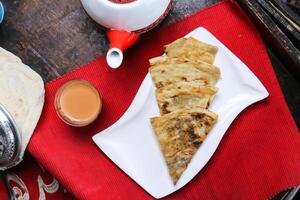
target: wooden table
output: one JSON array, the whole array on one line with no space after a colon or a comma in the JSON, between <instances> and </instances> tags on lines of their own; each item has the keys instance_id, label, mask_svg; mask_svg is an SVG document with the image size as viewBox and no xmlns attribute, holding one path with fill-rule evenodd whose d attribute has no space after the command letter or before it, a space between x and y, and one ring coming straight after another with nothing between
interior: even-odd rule
<instances>
[{"instance_id":1,"label":"wooden table","mask_svg":"<svg viewBox=\"0 0 300 200\"><path fill-rule=\"evenodd\" d=\"M45 82L52 80L92 60L105 53L108 48L108 42L103 29L88 17L83 9L79 0L62 0L58 1L44 0L2 0L6 10L6 17L4 22L0 28L0 46L12 52L17 55L27 64L42 76ZM300 85L286 69L284 61L280 56L276 55L272 49L267 46L271 60L290 109L299 128L300 126ZM169 15L166 19L160 26L164 26L193 13L200 9L220 1L221 0L175 0Z\"/></svg>"}]
</instances>

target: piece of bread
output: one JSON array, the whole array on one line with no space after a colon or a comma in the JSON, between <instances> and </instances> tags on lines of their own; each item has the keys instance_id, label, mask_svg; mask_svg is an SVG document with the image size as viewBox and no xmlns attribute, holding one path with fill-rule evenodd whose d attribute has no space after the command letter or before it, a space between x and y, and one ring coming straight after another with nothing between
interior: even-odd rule
<instances>
[{"instance_id":1,"label":"piece of bread","mask_svg":"<svg viewBox=\"0 0 300 200\"><path fill-rule=\"evenodd\" d=\"M175 185L183 173L186 169L192 158L207 135L217 120L217 115L212 112L202 108L194 108L192 109L184 109L180 110L158 117L151 118L151 123L165 160L169 170L169 173L172 179Z\"/></svg>"},{"instance_id":2,"label":"piece of bread","mask_svg":"<svg viewBox=\"0 0 300 200\"><path fill-rule=\"evenodd\" d=\"M196 80L194 81L188 81L190 82L182 81L178 81L171 84L166 85L160 88L161 89L171 89L176 88L180 90L181 89L183 89L188 90L192 88L197 89L204 87L206 87L206 86L203 85L203 82L200 82ZM212 86L207 86L207 87L211 87Z\"/></svg>"},{"instance_id":3,"label":"piece of bread","mask_svg":"<svg viewBox=\"0 0 300 200\"><path fill-rule=\"evenodd\" d=\"M192 37L188 37L190 38L181 38L165 46L164 47L165 52L168 57L185 58L195 61L201 61L206 62L213 65L215 57L218 50L218 47L202 42Z\"/></svg>"},{"instance_id":4,"label":"piece of bread","mask_svg":"<svg viewBox=\"0 0 300 200\"><path fill-rule=\"evenodd\" d=\"M41 114L44 102L44 84L42 79L37 73L27 66L21 62L21 60L16 56L5 50L1 48L0 49L0 102L8 111L12 116L16 123L18 129L21 135L21 152L20 157L18 162L21 161L27 145L32 135Z\"/></svg>"},{"instance_id":5,"label":"piece of bread","mask_svg":"<svg viewBox=\"0 0 300 200\"><path fill-rule=\"evenodd\" d=\"M152 66L160 64L165 64L163 63L168 62L168 58L171 58L165 55L162 56L160 56L149 59L149 63L151 67ZM200 60L193 60L186 58L182 58L178 57L178 59L186 60L197 63L201 66L206 67L213 67L217 68L218 67L212 64L207 63Z\"/></svg>"},{"instance_id":6,"label":"piece of bread","mask_svg":"<svg viewBox=\"0 0 300 200\"><path fill-rule=\"evenodd\" d=\"M188 88L180 89L175 86L176 87L164 89L166 88L157 89L156 92L156 98L160 109L160 113L163 115L180 109L189 108L195 108L199 107L204 108L208 108L212 99L216 93L217 92L217 88L213 87Z\"/></svg>"},{"instance_id":7,"label":"piece of bread","mask_svg":"<svg viewBox=\"0 0 300 200\"><path fill-rule=\"evenodd\" d=\"M8 51L0 47L0 62L7 62L16 63L20 63L22 62L20 58Z\"/></svg>"},{"instance_id":8,"label":"piece of bread","mask_svg":"<svg viewBox=\"0 0 300 200\"><path fill-rule=\"evenodd\" d=\"M170 58L162 56L150 60L151 68L150 66L149 71L155 84L157 88L160 88L170 84L173 84L177 82L191 82L200 86L214 86L220 77L220 72L219 68L212 66L208 67L207 65L185 59L175 58Z\"/></svg>"}]
</instances>

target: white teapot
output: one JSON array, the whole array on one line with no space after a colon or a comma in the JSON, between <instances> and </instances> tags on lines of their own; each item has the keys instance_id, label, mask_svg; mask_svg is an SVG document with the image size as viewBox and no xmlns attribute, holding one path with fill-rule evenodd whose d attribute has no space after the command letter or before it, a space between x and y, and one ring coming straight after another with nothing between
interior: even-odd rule
<instances>
[{"instance_id":1,"label":"white teapot","mask_svg":"<svg viewBox=\"0 0 300 200\"><path fill-rule=\"evenodd\" d=\"M123 51L137 40L140 34L151 29L161 22L167 14L171 7L173 0L81 0L83 7L93 20L108 29L107 34L110 41L110 48L107 54L106 59L109 66L113 68L117 68L121 65L123 58Z\"/></svg>"}]
</instances>

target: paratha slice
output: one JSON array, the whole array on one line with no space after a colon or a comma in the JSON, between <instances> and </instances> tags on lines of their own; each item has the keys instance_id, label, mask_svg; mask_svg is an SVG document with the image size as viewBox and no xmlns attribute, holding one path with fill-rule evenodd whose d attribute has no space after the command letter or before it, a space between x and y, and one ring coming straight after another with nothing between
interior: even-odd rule
<instances>
[{"instance_id":1,"label":"paratha slice","mask_svg":"<svg viewBox=\"0 0 300 200\"><path fill-rule=\"evenodd\" d=\"M200 86L214 86L220 77L220 72L219 68L211 66L209 67L200 63L195 62L185 59L174 58L170 58L162 56L163 57L158 57L150 60L151 68L150 66L149 71L155 84L157 88L160 88L170 84L173 84L177 82L192 82Z\"/></svg>"},{"instance_id":2,"label":"paratha slice","mask_svg":"<svg viewBox=\"0 0 300 200\"><path fill-rule=\"evenodd\" d=\"M206 62L210 64L213 64L218 50L218 47L205 43L196 39L192 37L188 37L190 38L181 38L165 46L164 47L165 52L168 57L185 58L195 61L202 60L200 61Z\"/></svg>"},{"instance_id":3,"label":"paratha slice","mask_svg":"<svg viewBox=\"0 0 300 200\"><path fill-rule=\"evenodd\" d=\"M149 62L151 66L158 65L158 64L162 64L168 61L168 58L172 58L173 57L169 57L165 55L161 56L160 56L149 59ZM181 58L179 57L178 59L186 60L197 63L201 66L206 67L213 67L217 68L218 67L212 64L207 63L200 60L193 60L186 58Z\"/></svg>"},{"instance_id":4,"label":"paratha slice","mask_svg":"<svg viewBox=\"0 0 300 200\"><path fill-rule=\"evenodd\" d=\"M204 84L203 83L198 81L192 81L188 82L184 81L177 81L179 82L175 82L171 84L166 85L160 88L161 89L172 89L176 88L177 89L183 89L187 90L192 89L198 89L203 87L207 87L202 85ZM209 85L208 87L210 87Z\"/></svg>"},{"instance_id":5,"label":"paratha slice","mask_svg":"<svg viewBox=\"0 0 300 200\"><path fill-rule=\"evenodd\" d=\"M172 179L175 185L183 173L186 169L192 158L198 149L217 120L217 115L212 112L202 108L195 108L193 109L184 109L180 110L158 117L151 118L151 123L165 160L169 170L169 173Z\"/></svg>"},{"instance_id":6,"label":"paratha slice","mask_svg":"<svg viewBox=\"0 0 300 200\"><path fill-rule=\"evenodd\" d=\"M180 89L179 89L175 87L174 88L170 88L166 89L165 88L159 89L156 90L156 98L160 109L160 113L163 115L177 110L184 109L201 107L202 108L208 108L209 105L213 97L216 93L217 92L217 88L213 87L204 87L196 88Z\"/></svg>"}]
</instances>

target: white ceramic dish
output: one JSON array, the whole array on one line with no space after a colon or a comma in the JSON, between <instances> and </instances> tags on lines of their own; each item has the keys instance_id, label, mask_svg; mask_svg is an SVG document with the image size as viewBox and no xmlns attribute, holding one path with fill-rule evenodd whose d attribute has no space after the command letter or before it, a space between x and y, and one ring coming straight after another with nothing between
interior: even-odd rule
<instances>
[{"instance_id":1,"label":"white ceramic dish","mask_svg":"<svg viewBox=\"0 0 300 200\"><path fill-rule=\"evenodd\" d=\"M170 4L172 0L140 0L129 3L122 4L114 3L108 0L81 0L83 6L89 15L98 23L107 28L117 30L136 31L141 29L145 29L156 21L161 21L165 12L167 11Z\"/></svg>"},{"instance_id":2,"label":"white ceramic dish","mask_svg":"<svg viewBox=\"0 0 300 200\"><path fill-rule=\"evenodd\" d=\"M232 52L204 28L199 28L187 35L192 36L205 42L218 46L219 50L214 64L220 67L222 79L218 81L217 86L219 90L210 107L211 110L219 115L218 121L205 140L193 158L187 169L183 174L176 185L174 186L169 176L167 167L150 124L149 118L155 116L159 116L159 110L156 102L153 83L148 73L139 89L137 94L127 111L115 124L93 137L94 141L105 154L129 176L150 194L156 198L161 198L174 192L185 185L202 169L212 156L229 126L239 113L248 106L267 97L268 93L262 84L243 62L236 57Z\"/></svg>"}]
</instances>

